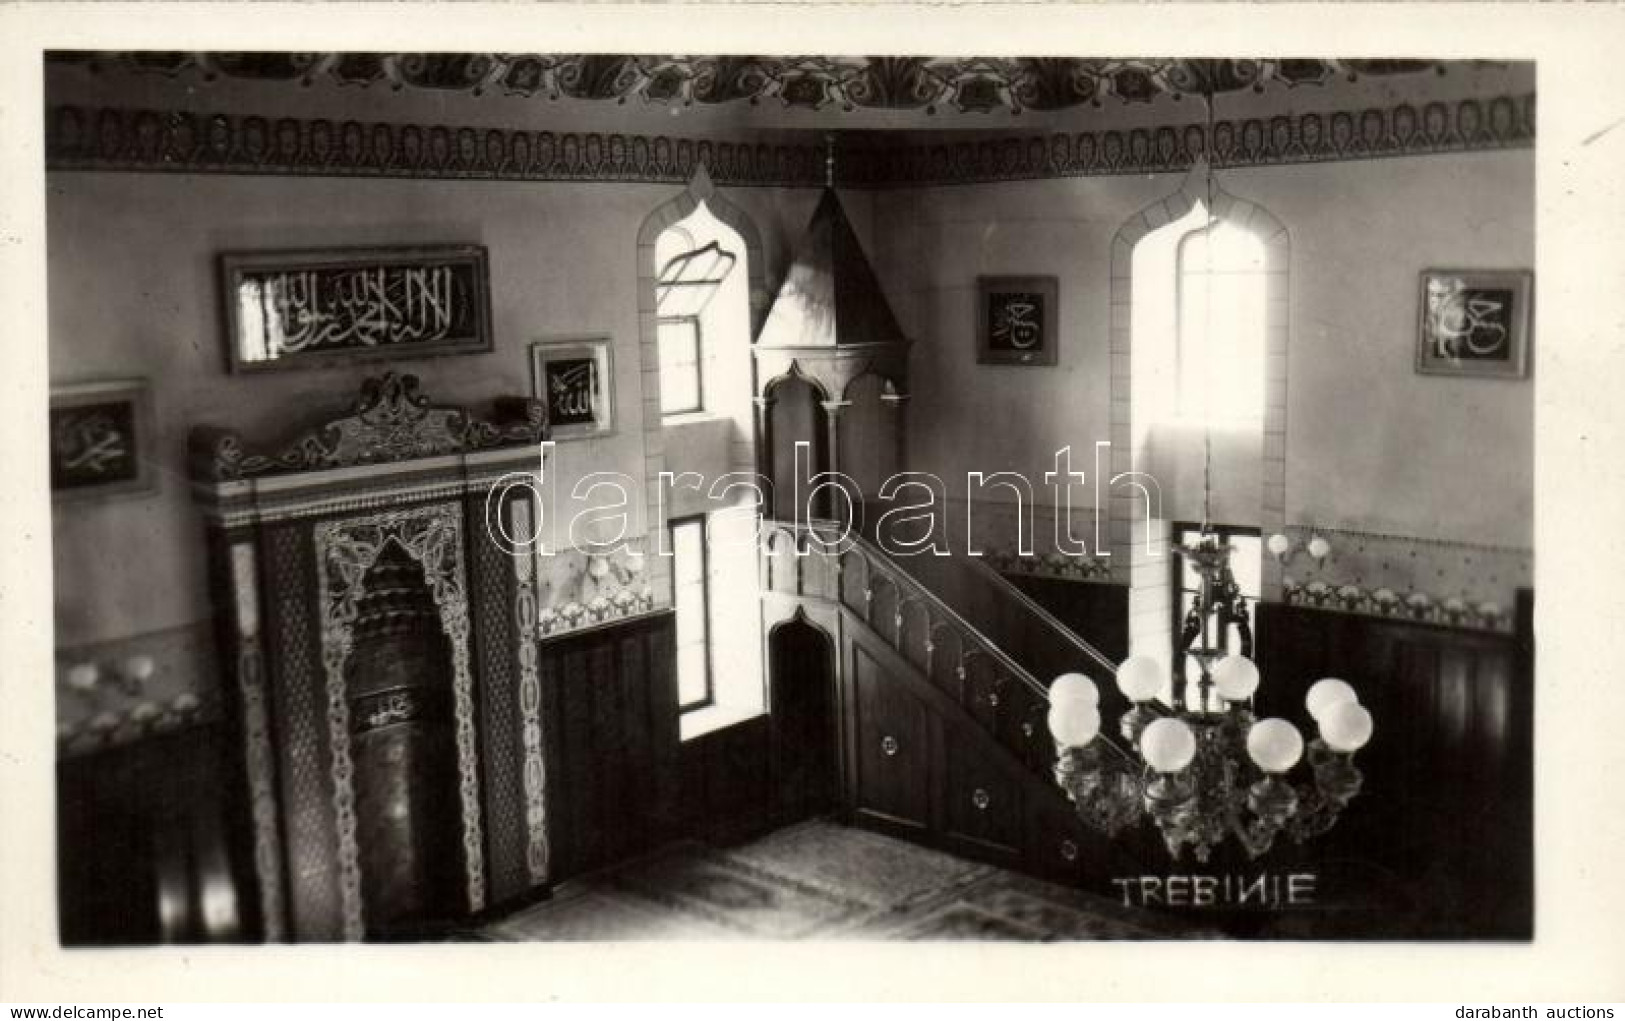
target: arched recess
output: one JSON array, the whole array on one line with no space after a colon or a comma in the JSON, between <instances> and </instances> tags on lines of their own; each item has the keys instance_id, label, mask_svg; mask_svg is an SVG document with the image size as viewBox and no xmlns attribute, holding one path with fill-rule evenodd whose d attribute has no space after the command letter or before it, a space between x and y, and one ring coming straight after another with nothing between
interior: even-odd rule
<instances>
[{"instance_id":1,"label":"arched recess","mask_svg":"<svg viewBox=\"0 0 1625 1021\"><path fill-rule=\"evenodd\" d=\"M653 210L640 225L637 241L637 294L639 317L639 359L644 433L646 510L650 531L664 527L658 477L665 468L664 423L661 406L659 340L656 285L661 267L657 259L657 244L663 232L693 214L702 202L712 215L738 234L744 243L749 290L750 330L752 342L759 331L771 299L761 233L750 216L717 191L704 165L699 165L683 190ZM752 430L746 429L746 442L731 444L728 471L752 472L755 466L755 438ZM656 592L670 591L670 565L666 557L654 557L650 572Z\"/></svg>"},{"instance_id":2,"label":"arched recess","mask_svg":"<svg viewBox=\"0 0 1625 1021\"><path fill-rule=\"evenodd\" d=\"M1144 470L1150 424L1136 410L1134 378L1134 254L1137 244L1153 231L1180 220L1209 195L1207 166L1199 161L1175 192L1139 211L1121 225L1112 242L1110 330L1111 385L1111 483L1107 511L1113 580L1129 586L1129 649L1166 658L1171 624L1172 578L1168 560L1169 522L1161 518L1157 506L1148 510L1146 491L1157 492L1150 482L1142 492L1133 473ZM1232 195L1214 183L1211 192L1213 218L1251 232L1264 244L1266 281L1265 402L1262 423L1260 514L1257 524L1264 537L1283 530L1285 522L1285 478L1288 344L1290 327L1290 235L1285 225L1261 205ZM1265 556L1262 565L1262 597L1268 601L1280 599L1281 567L1272 557Z\"/></svg>"},{"instance_id":3,"label":"arched recess","mask_svg":"<svg viewBox=\"0 0 1625 1021\"><path fill-rule=\"evenodd\" d=\"M866 500L876 500L882 482L888 477L902 470L903 397L896 382L880 373L865 371L846 384L841 397L845 407L839 416L837 425L838 459L842 471L851 476Z\"/></svg>"},{"instance_id":4,"label":"arched recess","mask_svg":"<svg viewBox=\"0 0 1625 1021\"><path fill-rule=\"evenodd\" d=\"M771 467L772 515L779 520L790 521L812 516L828 517L832 492L826 491L813 508L798 516L795 505L798 494L805 500L811 475L829 470L830 410L835 404L818 380L802 375L793 364L791 370L768 382L764 388L761 407L772 447L771 457L764 462ZM799 473L794 451L798 442L808 443L808 451Z\"/></svg>"},{"instance_id":5,"label":"arched recess","mask_svg":"<svg viewBox=\"0 0 1625 1021\"><path fill-rule=\"evenodd\" d=\"M811 621L799 607L793 618L773 626L767 637L773 736L772 775L777 821L783 824L834 811L837 806L839 784L835 641L830 632Z\"/></svg>"}]
</instances>

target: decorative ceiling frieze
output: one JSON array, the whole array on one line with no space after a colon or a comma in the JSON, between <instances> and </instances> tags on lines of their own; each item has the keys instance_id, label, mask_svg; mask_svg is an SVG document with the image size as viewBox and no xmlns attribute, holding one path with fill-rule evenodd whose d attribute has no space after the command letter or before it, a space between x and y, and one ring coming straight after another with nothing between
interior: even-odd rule
<instances>
[{"instance_id":1,"label":"decorative ceiling frieze","mask_svg":"<svg viewBox=\"0 0 1625 1021\"><path fill-rule=\"evenodd\" d=\"M444 125L56 105L47 111L46 161L48 169L113 171L506 180L683 183L703 164L718 185L815 187L825 183L823 142L773 143L604 132L556 132ZM840 136L835 175L840 186L878 188L1183 171L1207 150L1204 123L1128 129L879 142L862 132ZM1211 154L1215 167L1238 167L1394 157L1531 147L1535 137L1535 95L1529 94L1215 121Z\"/></svg>"},{"instance_id":2,"label":"decorative ceiling frieze","mask_svg":"<svg viewBox=\"0 0 1625 1021\"><path fill-rule=\"evenodd\" d=\"M1435 60L1247 59L1118 59L891 56L885 57L467 53L357 53L124 51L104 52L60 51L47 55L51 63L80 65L93 72L119 70L206 83L227 79L312 85L322 82L363 89L410 90L684 106L741 103L848 112L876 110L963 114L1061 110L1087 105L1148 103L1158 98L1325 87L1390 76L1447 75L1451 68L1485 63Z\"/></svg>"}]
</instances>

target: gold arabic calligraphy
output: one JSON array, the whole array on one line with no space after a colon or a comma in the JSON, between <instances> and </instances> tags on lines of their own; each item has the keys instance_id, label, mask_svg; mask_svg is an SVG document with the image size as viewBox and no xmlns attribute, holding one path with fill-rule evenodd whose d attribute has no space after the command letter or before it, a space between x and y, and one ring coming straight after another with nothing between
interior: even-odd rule
<instances>
[{"instance_id":1,"label":"gold arabic calligraphy","mask_svg":"<svg viewBox=\"0 0 1625 1021\"><path fill-rule=\"evenodd\" d=\"M267 310L270 355L326 348L376 347L444 340L452 333L456 318L454 275L450 267L384 267L338 271L308 270L273 273L242 283Z\"/></svg>"}]
</instances>

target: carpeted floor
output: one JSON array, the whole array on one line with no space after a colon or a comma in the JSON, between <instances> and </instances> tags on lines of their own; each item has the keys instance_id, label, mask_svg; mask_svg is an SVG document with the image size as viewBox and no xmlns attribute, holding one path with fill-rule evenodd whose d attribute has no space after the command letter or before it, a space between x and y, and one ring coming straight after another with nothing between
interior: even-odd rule
<instances>
[{"instance_id":1,"label":"carpeted floor","mask_svg":"<svg viewBox=\"0 0 1625 1021\"><path fill-rule=\"evenodd\" d=\"M888 939L1061 940L1192 938L1199 934L1171 926L1166 919L1125 908L1101 898L866 831L817 820L792 826L741 846L721 849L687 842L603 873L563 883L550 900L522 910L473 934L474 938L505 941L558 940Z\"/></svg>"}]
</instances>

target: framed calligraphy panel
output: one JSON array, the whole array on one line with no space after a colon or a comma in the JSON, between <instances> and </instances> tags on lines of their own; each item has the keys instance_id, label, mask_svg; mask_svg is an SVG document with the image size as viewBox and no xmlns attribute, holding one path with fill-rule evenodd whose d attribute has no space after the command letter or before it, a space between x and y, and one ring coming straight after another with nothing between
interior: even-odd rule
<instances>
[{"instance_id":1,"label":"framed calligraphy panel","mask_svg":"<svg viewBox=\"0 0 1625 1021\"><path fill-rule=\"evenodd\" d=\"M155 489L153 463L154 441L150 389L144 380L120 380L53 387L49 412L49 464L53 499L64 499L150 492Z\"/></svg>"},{"instance_id":2,"label":"framed calligraphy panel","mask_svg":"<svg viewBox=\"0 0 1625 1021\"><path fill-rule=\"evenodd\" d=\"M1421 373L1510 378L1524 378L1528 373L1532 288L1532 273L1525 271L1432 270L1422 272L1419 299L1420 323L1416 355L1416 370Z\"/></svg>"},{"instance_id":3,"label":"framed calligraphy panel","mask_svg":"<svg viewBox=\"0 0 1625 1021\"><path fill-rule=\"evenodd\" d=\"M978 363L1054 366L1057 362L1058 281L1054 276L978 277L979 311L976 330Z\"/></svg>"},{"instance_id":4,"label":"framed calligraphy panel","mask_svg":"<svg viewBox=\"0 0 1625 1021\"><path fill-rule=\"evenodd\" d=\"M613 372L611 339L606 337L548 340L531 345L533 395L546 403L550 438L558 440L607 435L613 431Z\"/></svg>"},{"instance_id":5,"label":"framed calligraphy panel","mask_svg":"<svg viewBox=\"0 0 1625 1021\"><path fill-rule=\"evenodd\" d=\"M461 244L223 254L221 258L230 371L234 372L308 368L367 358L403 359L445 354L486 352L492 350L487 254L483 246Z\"/></svg>"}]
</instances>

